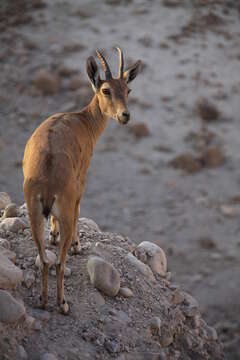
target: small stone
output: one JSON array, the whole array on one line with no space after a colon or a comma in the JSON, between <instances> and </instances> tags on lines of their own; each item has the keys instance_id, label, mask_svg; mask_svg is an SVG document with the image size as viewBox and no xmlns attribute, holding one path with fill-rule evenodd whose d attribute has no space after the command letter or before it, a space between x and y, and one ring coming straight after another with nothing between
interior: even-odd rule
<instances>
[{"instance_id":1,"label":"small stone","mask_svg":"<svg viewBox=\"0 0 240 360\"><path fill-rule=\"evenodd\" d=\"M84 218L79 218L79 225L80 229L85 228L86 228L92 231L97 232L101 232L100 228L99 227L92 219Z\"/></svg>"},{"instance_id":2,"label":"small stone","mask_svg":"<svg viewBox=\"0 0 240 360\"><path fill-rule=\"evenodd\" d=\"M152 271L149 266L145 264L136 258L132 253L128 253L126 256L126 260L138 271L148 279L154 282L155 282L155 278Z\"/></svg>"},{"instance_id":3,"label":"small stone","mask_svg":"<svg viewBox=\"0 0 240 360\"><path fill-rule=\"evenodd\" d=\"M97 256L91 256L88 261L87 265L88 275L89 273L91 283L98 289L102 291L109 296L116 296L119 291L120 287L120 275L118 271L109 263L103 259Z\"/></svg>"},{"instance_id":4,"label":"small stone","mask_svg":"<svg viewBox=\"0 0 240 360\"><path fill-rule=\"evenodd\" d=\"M15 264L16 260L16 253L15 253L12 251L5 248L0 245L0 253L1 255L6 257Z\"/></svg>"},{"instance_id":5,"label":"small stone","mask_svg":"<svg viewBox=\"0 0 240 360\"><path fill-rule=\"evenodd\" d=\"M120 344L117 340L113 339L106 339L104 345L104 346L109 353L114 354L120 352L121 349Z\"/></svg>"},{"instance_id":6,"label":"small stone","mask_svg":"<svg viewBox=\"0 0 240 360\"><path fill-rule=\"evenodd\" d=\"M0 246L4 248L9 250L10 248L10 244L8 240L1 238L0 239Z\"/></svg>"},{"instance_id":7,"label":"small stone","mask_svg":"<svg viewBox=\"0 0 240 360\"><path fill-rule=\"evenodd\" d=\"M132 290L127 287L120 287L119 294L121 296L126 297L124 298L129 298L133 296L133 294Z\"/></svg>"},{"instance_id":8,"label":"small stone","mask_svg":"<svg viewBox=\"0 0 240 360\"><path fill-rule=\"evenodd\" d=\"M11 203L7 205L3 213L2 220L6 218L8 218L17 217L18 213L18 208L16 204L12 203Z\"/></svg>"},{"instance_id":9,"label":"small stone","mask_svg":"<svg viewBox=\"0 0 240 360\"><path fill-rule=\"evenodd\" d=\"M171 295L171 300L170 300L172 304L177 305L181 304L184 300L184 296L181 291L180 292L177 288Z\"/></svg>"},{"instance_id":10,"label":"small stone","mask_svg":"<svg viewBox=\"0 0 240 360\"><path fill-rule=\"evenodd\" d=\"M22 345L18 345L17 352L17 359L20 360L27 360L28 358L28 356L23 346Z\"/></svg>"},{"instance_id":11,"label":"small stone","mask_svg":"<svg viewBox=\"0 0 240 360\"><path fill-rule=\"evenodd\" d=\"M173 335L168 331L164 329L163 330L161 334L160 341L162 347L165 348L172 344L173 342Z\"/></svg>"},{"instance_id":12,"label":"small stone","mask_svg":"<svg viewBox=\"0 0 240 360\"><path fill-rule=\"evenodd\" d=\"M199 311L198 307L197 307L193 305L186 305L183 307L183 311L184 315L186 315L188 317L195 317L199 312Z\"/></svg>"},{"instance_id":13,"label":"small stone","mask_svg":"<svg viewBox=\"0 0 240 360\"><path fill-rule=\"evenodd\" d=\"M11 200L8 194L4 192L0 192L0 210L1 210L5 209L7 205L11 203Z\"/></svg>"},{"instance_id":14,"label":"small stone","mask_svg":"<svg viewBox=\"0 0 240 360\"><path fill-rule=\"evenodd\" d=\"M215 240L211 239L213 238L206 237L202 237L204 238L200 238L199 242L200 246L204 249L212 249L216 248L216 244Z\"/></svg>"},{"instance_id":15,"label":"small stone","mask_svg":"<svg viewBox=\"0 0 240 360\"><path fill-rule=\"evenodd\" d=\"M215 168L223 165L225 161L225 156L223 150L220 146L215 146L217 147L210 147L205 150L204 151L201 156L201 158L203 165L209 168Z\"/></svg>"},{"instance_id":16,"label":"small stone","mask_svg":"<svg viewBox=\"0 0 240 360\"><path fill-rule=\"evenodd\" d=\"M36 320L34 317L30 316L26 316L25 321L25 323L29 329L33 329L34 328L34 324Z\"/></svg>"},{"instance_id":17,"label":"small stone","mask_svg":"<svg viewBox=\"0 0 240 360\"><path fill-rule=\"evenodd\" d=\"M61 82L59 76L47 70L41 69L43 70L39 70L35 75L35 78L33 82L36 88L41 91L43 95L52 95L58 92L60 89Z\"/></svg>"},{"instance_id":18,"label":"small stone","mask_svg":"<svg viewBox=\"0 0 240 360\"><path fill-rule=\"evenodd\" d=\"M152 335L160 335L161 333L161 326L162 322L160 318L158 317L154 317L150 320L149 324Z\"/></svg>"},{"instance_id":19,"label":"small stone","mask_svg":"<svg viewBox=\"0 0 240 360\"><path fill-rule=\"evenodd\" d=\"M39 309L35 309L32 311L35 319L33 320L37 319L44 322L48 322L50 320L51 316L49 312L45 310Z\"/></svg>"},{"instance_id":20,"label":"small stone","mask_svg":"<svg viewBox=\"0 0 240 360\"><path fill-rule=\"evenodd\" d=\"M25 309L25 307L19 302L15 299L13 298L11 294L4 290L0 290L0 321L6 323L17 323L24 318L26 314Z\"/></svg>"},{"instance_id":21,"label":"small stone","mask_svg":"<svg viewBox=\"0 0 240 360\"><path fill-rule=\"evenodd\" d=\"M97 290L92 294L91 294L90 298L90 302L97 308L103 306L105 304L105 300L101 294Z\"/></svg>"},{"instance_id":22,"label":"small stone","mask_svg":"<svg viewBox=\"0 0 240 360\"><path fill-rule=\"evenodd\" d=\"M192 320L192 324L194 328L199 328L201 325L201 318L200 314L196 314L193 318Z\"/></svg>"},{"instance_id":23,"label":"small stone","mask_svg":"<svg viewBox=\"0 0 240 360\"><path fill-rule=\"evenodd\" d=\"M64 273L65 277L67 277L67 278L71 276L72 274L71 268L66 267Z\"/></svg>"},{"instance_id":24,"label":"small stone","mask_svg":"<svg viewBox=\"0 0 240 360\"><path fill-rule=\"evenodd\" d=\"M54 354L50 353L46 353L42 355L40 359L41 360L58 360L56 356Z\"/></svg>"},{"instance_id":25,"label":"small stone","mask_svg":"<svg viewBox=\"0 0 240 360\"><path fill-rule=\"evenodd\" d=\"M47 250L46 251L47 257L49 261L49 268L53 267L56 263L56 258L57 260L55 253L51 252L53 251ZM40 268L41 264L40 262L40 258L39 253L38 255L35 262L36 267Z\"/></svg>"},{"instance_id":26,"label":"small stone","mask_svg":"<svg viewBox=\"0 0 240 360\"><path fill-rule=\"evenodd\" d=\"M216 341L218 338L217 332L215 328L213 327L211 327L206 324L204 326L204 331L206 335L207 338L211 341Z\"/></svg>"},{"instance_id":27,"label":"small stone","mask_svg":"<svg viewBox=\"0 0 240 360\"><path fill-rule=\"evenodd\" d=\"M23 274L22 270L15 266L12 261L10 261L7 257L0 254L0 288L3 289L14 289L19 284L23 281Z\"/></svg>"},{"instance_id":28,"label":"small stone","mask_svg":"<svg viewBox=\"0 0 240 360\"><path fill-rule=\"evenodd\" d=\"M210 254L210 258L213 260L220 260L222 257L223 256L219 253L215 252Z\"/></svg>"},{"instance_id":29,"label":"small stone","mask_svg":"<svg viewBox=\"0 0 240 360\"><path fill-rule=\"evenodd\" d=\"M166 275L167 267L167 261L166 256L163 250L157 245L151 242L147 241L144 241L138 245L134 252L134 254L139 260L148 265L151 269L153 273L156 273L163 277Z\"/></svg>"},{"instance_id":30,"label":"small stone","mask_svg":"<svg viewBox=\"0 0 240 360\"><path fill-rule=\"evenodd\" d=\"M27 225L21 218L15 217L11 218L6 218L1 221L0 226L0 230L2 230L6 232L18 233L19 230L23 230L28 227L27 226Z\"/></svg>"},{"instance_id":31,"label":"small stone","mask_svg":"<svg viewBox=\"0 0 240 360\"><path fill-rule=\"evenodd\" d=\"M35 273L33 270L29 269L27 270L25 270L23 274L24 279L24 283L25 285L28 289L31 288L34 283L36 278Z\"/></svg>"}]
</instances>

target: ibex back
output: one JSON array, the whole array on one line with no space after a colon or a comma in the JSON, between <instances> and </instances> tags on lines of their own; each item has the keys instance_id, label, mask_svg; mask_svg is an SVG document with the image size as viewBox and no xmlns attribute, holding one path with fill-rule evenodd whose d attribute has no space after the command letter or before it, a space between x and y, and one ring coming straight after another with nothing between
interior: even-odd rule
<instances>
[{"instance_id":1,"label":"ibex back","mask_svg":"<svg viewBox=\"0 0 240 360\"><path fill-rule=\"evenodd\" d=\"M120 62L118 78L113 78L108 64L102 53L97 49L97 55L101 62L105 75L105 80L101 79L96 61L92 56L87 59L86 69L95 94L89 105L79 112L73 113L60 113L52 116L43 122L35 131L26 145L23 162L24 184L24 193L31 225L32 236L37 245L41 261L42 277L41 306L46 307L48 299L48 277L49 261L46 253L44 241L44 217L48 218L51 214L51 226L50 241L55 244L59 234L58 251L56 266L57 290L57 303L61 312L68 314L69 307L64 297L64 274L67 250L72 243L76 253L80 252L80 246L77 229L80 205L80 201L84 190L87 171L95 144L106 126L109 118L114 118L121 124L126 124L131 117L127 107L127 102L129 90L128 85L137 75L140 65L140 60L124 72L124 63L122 51L118 48Z\"/></svg>"}]
</instances>

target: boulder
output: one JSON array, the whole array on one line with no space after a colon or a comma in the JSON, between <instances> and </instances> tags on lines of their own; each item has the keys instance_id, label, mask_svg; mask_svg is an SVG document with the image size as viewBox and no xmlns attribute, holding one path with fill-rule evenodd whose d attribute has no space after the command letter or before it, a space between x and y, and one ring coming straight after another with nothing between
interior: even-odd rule
<instances>
[{"instance_id":1,"label":"boulder","mask_svg":"<svg viewBox=\"0 0 240 360\"><path fill-rule=\"evenodd\" d=\"M6 232L9 231L14 233L18 233L18 231L26 229L28 227L25 221L24 222L21 218L15 217L11 217L13 218L6 218L1 221L0 226L0 230L2 230Z\"/></svg>"},{"instance_id":2,"label":"boulder","mask_svg":"<svg viewBox=\"0 0 240 360\"><path fill-rule=\"evenodd\" d=\"M6 206L11 203L11 200L8 194L4 192L0 192L0 210L6 209L5 208Z\"/></svg>"},{"instance_id":3,"label":"boulder","mask_svg":"<svg viewBox=\"0 0 240 360\"><path fill-rule=\"evenodd\" d=\"M148 241L144 241L138 245L134 252L134 254L139 260L148 265L151 269L153 273L156 273L163 277L166 275L167 269L167 259L165 254L163 250L157 245L153 243Z\"/></svg>"},{"instance_id":4,"label":"boulder","mask_svg":"<svg viewBox=\"0 0 240 360\"><path fill-rule=\"evenodd\" d=\"M10 289L14 288L23 281L23 274L22 270L15 266L7 257L0 254L0 288L3 289Z\"/></svg>"},{"instance_id":5,"label":"boulder","mask_svg":"<svg viewBox=\"0 0 240 360\"><path fill-rule=\"evenodd\" d=\"M10 324L11 323L16 323L23 319L26 316L25 307L15 299L13 298L11 294L4 290L0 290L0 321L6 323Z\"/></svg>"},{"instance_id":6,"label":"boulder","mask_svg":"<svg viewBox=\"0 0 240 360\"><path fill-rule=\"evenodd\" d=\"M112 264L97 256L91 256L88 261L87 268L91 283L98 289L104 293L109 296L116 296L119 291L120 287L120 275L118 271L114 268Z\"/></svg>"}]
</instances>

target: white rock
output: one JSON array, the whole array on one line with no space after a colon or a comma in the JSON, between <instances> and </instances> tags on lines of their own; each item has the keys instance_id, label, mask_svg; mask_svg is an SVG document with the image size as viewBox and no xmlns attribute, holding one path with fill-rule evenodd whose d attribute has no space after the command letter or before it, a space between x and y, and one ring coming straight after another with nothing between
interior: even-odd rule
<instances>
[{"instance_id":1,"label":"white rock","mask_svg":"<svg viewBox=\"0 0 240 360\"><path fill-rule=\"evenodd\" d=\"M24 318L26 313L25 311L25 307L20 303L13 298L7 291L1 290L0 291L0 321L6 323L16 323L23 319Z\"/></svg>"},{"instance_id":2,"label":"white rock","mask_svg":"<svg viewBox=\"0 0 240 360\"><path fill-rule=\"evenodd\" d=\"M126 260L132 265L134 266L137 271L138 271L148 279L154 282L155 280L155 278L152 271L149 266L145 264L136 258L132 253L128 253L126 256Z\"/></svg>"},{"instance_id":3,"label":"white rock","mask_svg":"<svg viewBox=\"0 0 240 360\"><path fill-rule=\"evenodd\" d=\"M134 255L141 261L149 266L153 272L159 274L159 275L164 277L166 275L167 269L167 259L165 254L163 250L157 245L151 242L145 241L138 245L134 252Z\"/></svg>"},{"instance_id":4,"label":"white rock","mask_svg":"<svg viewBox=\"0 0 240 360\"><path fill-rule=\"evenodd\" d=\"M0 210L6 209L5 208L6 206L11 203L11 200L8 194L4 192L0 192Z\"/></svg>"},{"instance_id":5,"label":"white rock","mask_svg":"<svg viewBox=\"0 0 240 360\"><path fill-rule=\"evenodd\" d=\"M15 217L11 218L6 218L1 221L0 226L0 230L2 230L6 232L9 231L15 233L16 233L20 230L23 230L28 227L25 221L24 222L21 218Z\"/></svg>"},{"instance_id":6,"label":"white rock","mask_svg":"<svg viewBox=\"0 0 240 360\"><path fill-rule=\"evenodd\" d=\"M23 274L22 270L15 266L7 257L0 254L0 288L3 289L9 289L16 288L17 285L23 281Z\"/></svg>"},{"instance_id":7,"label":"white rock","mask_svg":"<svg viewBox=\"0 0 240 360\"><path fill-rule=\"evenodd\" d=\"M88 261L87 265L87 269L89 274L91 283L98 289L105 293L106 295L111 296L115 296L119 292L120 286L120 275L118 271L109 263L103 259L97 256L91 256Z\"/></svg>"},{"instance_id":8,"label":"white rock","mask_svg":"<svg viewBox=\"0 0 240 360\"><path fill-rule=\"evenodd\" d=\"M57 260L55 253L51 252L53 251L47 250L46 249L46 253L49 261L49 268L50 268L56 264L56 258ZM38 255L35 262L36 267L40 268L40 258L39 253Z\"/></svg>"},{"instance_id":9,"label":"white rock","mask_svg":"<svg viewBox=\"0 0 240 360\"><path fill-rule=\"evenodd\" d=\"M97 232L101 232L99 227L92 219L84 218L79 218L79 225L80 229L84 229L83 230L87 228L87 229Z\"/></svg>"}]
</instances>

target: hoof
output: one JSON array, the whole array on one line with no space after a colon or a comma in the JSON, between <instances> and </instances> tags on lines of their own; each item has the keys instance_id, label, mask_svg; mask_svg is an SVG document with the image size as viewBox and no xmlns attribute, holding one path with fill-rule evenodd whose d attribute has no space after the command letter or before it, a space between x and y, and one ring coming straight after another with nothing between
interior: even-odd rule
<instances>
[{"instance_id":1,"label":"hoof","mask_svg":"<svg viewBox=\"0 0 240 360\"><path fill-rule=\"evenodd\" d=\"M63 301L65 302L63 303L60 305L59 305L58 309L60 313L64 315L68 315L69 313L69 304L68 306L67 302Z\"/></svg>"},{"instance_id":2,"label":"hoof","mask_svg":"<svg viewBox=\"0 0 240 360\"><path fill-rule=\"evenodd\" d=\"M41 294L39 297L39 301L37 307L43 310L45 310L47 307L47 301L43 302Z\"/></svg>"},{"instance_id":3,"label":"hoof","mask_svg":"<svg viewBox=\"0 0 240 360\"><path fill-rule=\"evenodd\" d=\"M81 253L81 247L79 243L78 245L74 246L72 246L70 251L72 255L76 255Z\"/></svg>"}]
</instances>

